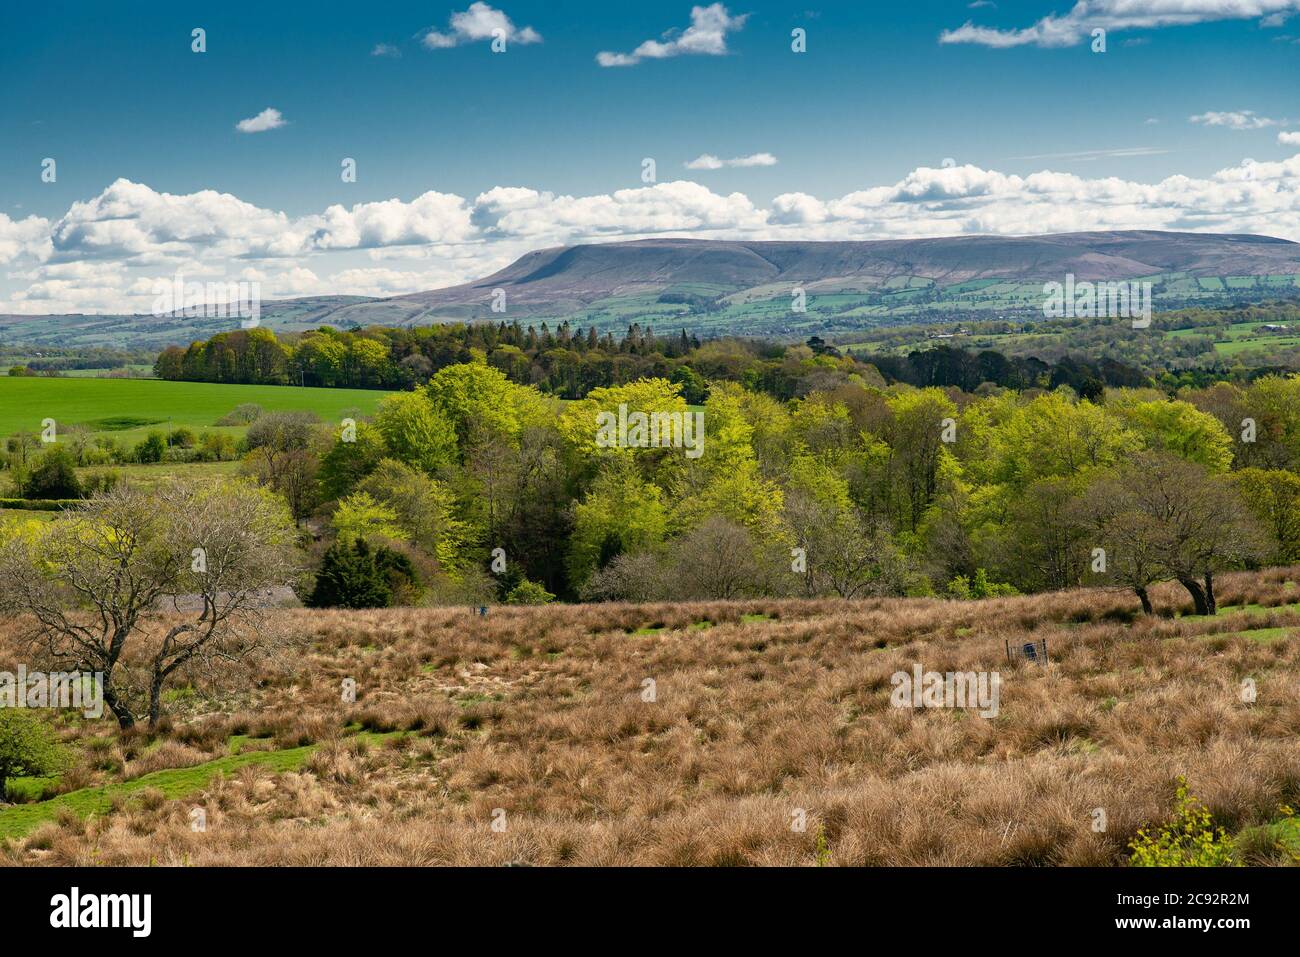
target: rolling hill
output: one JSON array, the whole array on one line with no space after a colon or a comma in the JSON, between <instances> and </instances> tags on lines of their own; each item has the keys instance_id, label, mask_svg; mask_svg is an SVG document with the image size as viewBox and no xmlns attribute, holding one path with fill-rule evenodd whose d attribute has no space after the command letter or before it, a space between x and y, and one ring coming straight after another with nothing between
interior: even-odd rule
<instances>
[{"instance_id":1,"label":"rolling hill","mask_svg":"<svg viewBox=\"0 0 1300 957\"><path fill-rule=\"evenodd\" d=\"M1300 244L1265 236L1147 231L1111 231L1020 237L979 236L851 242L732 241L661 239L568 246L533 251L497 273L471 283L382 299L340 296L265 302L262 323L284 331L318 326L413 325L472 319L551 320L616 329L634 321L687 328L701 333L798 337L813 333L842 332L900 321L930 321L1032 314L1042 308L1042 284L1072 274L1080 281L1151 280L1157 307L1165 309L1194 304L1215 305L1300 296ZM0 342L153 346L187 342L229 326L230 321L143 316L0 316ZM791 291L798 286L806 291L807 312L791 311ZM505 292L505 313L492 311L495 290Z\"/></svg>"}]
</instances>

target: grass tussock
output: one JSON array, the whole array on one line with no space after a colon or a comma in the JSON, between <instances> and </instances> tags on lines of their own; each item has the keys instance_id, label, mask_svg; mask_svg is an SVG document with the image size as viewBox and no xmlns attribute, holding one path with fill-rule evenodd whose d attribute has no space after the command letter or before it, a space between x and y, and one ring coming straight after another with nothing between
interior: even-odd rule
<instances>
[{"instance_id":1,"label":"grass tussock","mask_svg":"<svg viewBox=\"0 0 1300 957\"><path fill-rule=\"evenodd\" d=\"M163 728L120 734L108 723L61 719L60 734L75 760L44 792L55 800L0 808L0 861L13 864L393 865L1113 865L1127 862L1137 832L1169 818L1181 778L1236 843L1245 863L1293 863L1292 827L1279 809L1300 803L1300 701L1293 692L1300 665L1300 596L1294 568L1224 577L1218 617L1191 618L1175 586L1154 589L1157 616L1141 617L1126 594L1098 589L967 602L932 599L765 601L493 608L485 619L463 608L278 612L273 625L297 636L296 654L237 675L183 675L186 689ZM957 709L899 709L890 704L891 676L919 664L927 671L998 671L1002 693L996 718ZM1046 639L1050 665L1006 661L1005 647ZM0 667L17 659L17 622L0 625ZM80 796L97 787L112 798L88 814ZM21 811L31 822L5 832L5 817ZM206 829L193 829L193 809L204 810ZM1253 682L1255 701L1242 698L1245 680Z\"/></svg>"}]
</instances>

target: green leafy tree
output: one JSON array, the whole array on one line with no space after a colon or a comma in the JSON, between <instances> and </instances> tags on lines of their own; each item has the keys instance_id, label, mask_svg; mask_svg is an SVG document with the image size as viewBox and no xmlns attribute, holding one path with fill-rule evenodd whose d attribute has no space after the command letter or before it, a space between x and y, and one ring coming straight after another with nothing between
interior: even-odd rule
<instances>
[{"instance_id":1,"label":"green leafy tree","mask_svg":"<svg viewBox=\"0 0 1300 957\"><path fill-rule=\"evenodd\" d=\"M6 797L9 780L18 777L41 777L55 774L64 767L65 757L63 750L58 744L53 729L36 715L24 709L5 707L0 709L0 801Z\"/></svg>"},{"instance_id":2,"label":"green leafy tree","mask_svg":"<svg viewBox=\"0 0 1300 957\"><path fill-rule=\"evenodd\" d=\"M374 418L374 424L382 436L392 457L431 475L451 465L457 458L456 433L449 420L439 412L427 394L421 392L392 394L381 401Z\"/></svg>"},{"instance_id":3,"label":"green leafy tree","mask_svg":"<svg viewBox=\"0 0 1300 957\"><path fill-rule=\"evenodd\" d=\"M401 589L413 586L416 582L416 575L409 559L394 550L383 547L374 550L365 539L348 540L339 539L326 551L311 594L306 602L310 607L373 608L390 606Z\"/></svg>"},{"instance_id":4,"label":"green leafy tree","mask_svg":"<svg viewBox=\"0 0 1300 957\"><path fill-rule=\"evenodd\" d=\"M791 430L803 449L825 461L842 458L847 450L852 446L858 431L846 406L825 395L815 394L795 403L791 419Z\"/></svg>"},{"instance_id":5,"label":"green leafy tree","mask_svg":"<svg viewBox=\"0 0 1300 957\"><path fill-rule=\"evenodd\" d=\"M990 581L987 572L984 568L978 568L973 576L958 575L948 583L947 590L950 596L959 600L980 600L1017 594L1015 587L1009 584Z\"/></svg>"},{"instance_id":6,"label":"green leafy tree","mask_svg":"<svg viewBox=\"0 0 1300 957\"><path fill-rule=\"evenodd\" d=\"M709 391L707 382L693 369L686 364L677 368L672 375L670 381L679 386L684 400L691 405L699 405L704 403L708 397Z\"/></svg>"},{"instance_id":7,"label":"green leafy tree","mask_svg":"<svg viewBox=\"0 0 1300 957\"><path fill-rule=\"evenodd\" d=\"M1014 580L1033 590L1058 590L1081 585L1092 545L1089 539L1089 529L1080 510L1080 492L1078 480L1059 478L1037 479L1019 494L1011 497L1005 524L997 525L996 551L1000 568L1012 570Z\"/></svg>"},{"instance_id":8,"label":"green leafy tree","mask_svg":"<svg viewBox=\"0 0 1300 957\"><path fill-rule=\"evenodd\" d=\"M359 484L358 491L370 495L375 502L391 509L396 523L411 543L436 559L440 567L455 577L468 558L464 553L467 531L465 524L457 518L455 497L449 488L404 463L389 459L381 462L378 467Z\"/></svg>"},{"instance_id":9,"label":"green leafy tree","mask_svg":"<svg viewBox=\"0 0 1300 957\"><path fill-rule=\"evenodd\" d=\"M941 460L946 453L943 440L945 420L956 419L956 407L944 392L936 388L901 393L889 399L890 421L885 425L884 438L888 447L885 480L888 484L887 496L893 501L894 527L916 532L938 491Z\"/></svg>"},{"instance_id":10,"label":"green leafy tree","mask_svg":"<svg viewBox=\"0 0 1300 957\"><path fill-rule=\"evenodd\" d=\"M851 502L849 482L828 462L805 452L800 452L794 456L789 469L789 487L792 492L800 492L822 505L840 511L849 509Z\"/></svg>"},{"instance_id":11,"label":"green leafy tree","mask_svg":"<svg viewBox=\"0 0 1300 957\"><path fill-rule=\"evenodd\" d=\"M346 441L341 433L320 460L319 480L325 499L338 499L347 495L388 456L387 446L380 431L368 423L357 423L353 441Z\"/></svg>"},{"instance_id":12,"label":"green leafy tree","mask_svg":"<svg viewBox=\"0 0 1300 957\"><path fill-rule=\"evenodd\" d=\"M162 462L166 449L165 437L160 433L154 432L149 434L146 438L136 445L134 452L135 461L146 464Z\"/></svg>"},{"instance_id":13,"label":"green leafy tree","mask_svg":"<svg viewBox=\"0 0 1300 957\"><path fill-rule=\"evenodd\" d=\"M80 497L84 491L76 474L73 456L66 448L56 444L51 446L38 460L26 477L22 487L23 496L30 499L68 499Z\"/></svg>"},{"instance_id":14,"label":"green leafy tree","mask_svg":"<svg viewBox=\"0 0 1300 957\"><path fill-rule=\"evenodd\" d=\"M618 460L636 463L643 477L666 489L682 471L686 449L672 446L674 429L680 429L679 436L685 441L686 416L690 414L679 387L661 378L649 378L613 387L592 389L583 400L568 404L560 418L559 429L574 455L588 473L594 472L600 463ZM619 438L612 433L617 429L597 432L602 421L613 423L619 419L621 407L626 409L626 414L641 413L647 416L647 427L653 418L659 444L651 445L652 436L647 432L644 437L645 445L624 446L597 440ZM715 457L722 451L705 434L705 456ZM629 426L628 441L637 441ZM706 413L705 424L707 430L711 420Z\"/></svg>"},{"instance_id":15,"label":"green leafy tree","mask_svg":"<svg viewBox=\"0 0 1300 957\"><path fill-rule=\"evenodd\" d=\"M538 605L550 603L554 600L555 596L546 590L543 586L528 579L523 579L507 593L505 603L512 605Z\"/></svg>"},{"instance_id":16,"label":"green leafy tree","mask_svg":"<svg viewBox=\"0 0 1300 957\"><path fill-rule=\"evenodd\" d=\"M760 473L756 462L748 461L740 464L731 471L714 476L707 485L674 510L672 525L675 529L698 527L708 517L719 517L740 526L763 541L781 545L789 539L789 531L785 524L783 513L785 498L784 490L775 480L764 478Z\"/></svg>"},{"instance_id":17,"label":"green leafy tree","mask_svg":"<svg viewBox=\"0 0 1300 957\"><path fill-rule=\"evenodd\" d=\"M1246 468L1231 474L1231 478L1241 493L1242 498L1263 527L1270 533L1273 547L1272 561L1282 564L1300 563L1300 477L1293 472L1281 469Z\"/></svg>"},{"instance_id":18,"label":"green leafy tree","mask_svg":"<svg viewBox=\"0 0 1300 957\"><path fill-rule=\"evenodd\" d=\"M1100 407L1090 402L1077 402L1059 391L1038 397L1013 412L994 430L988 451L992 461L991 480L1018 490L1043 478L1073 478L1096 468L1110 466L1139 450L1142 444L1141 438Z\"/></svg>"},{"instance_id":19,"label":"green leafy tree","mask_svg":"<svg viewBox=\"0 0 1300 957\"><path fill-rule=\"evenodd\" d=\"M479 361L448 366L438 371L426 386L427 394L439 411L453 426L462 456L468 451L472 435L500 437L512 443L517 442L523 431L530 426L543 424L548 416L548 403L536 390L512 382L499 370Z\"/></svg>"},{"instance_id":20,"label":"green leafy tree","mask_svg":"<svg viewBox=\"0 0 1300 957\"><path fill-rule=\"evenodd\" d=\"M665 539L668 519L661 490L640 477L629 464L614 464L601 473L583 501L575 506L575 524L570 542L568 560L569 579L575 588L581 587L592 573L621 553L654 548Z\"/></svg>"},{"instance_id":21,"label":"green leafy tree","mask_svg":"<svg viewBox=\"0 0 1300 957\"><path fill-rule=\"evenodd\" d=\"M388 346L383 343L367 338L355 338L348 347L344 359L344 365L352 384L364 387L378 385L385 378L390 365Z\"/></svg>"},{"instance_id":22,"label":"green leafy tree","mask_svg":"<svg viewBox=\"0 0 1300 957\"><path fill-rule=\"evenodd\" d=\"M331 520L340 540L348 541L375 536L397 541L405 540L409 535L399 523L396 511L390 506L376 502L368 492L360 491L349 496L340 502Z\"/></svg>"},{"instance_id":23,"label":"green leafy tree","mask_svg":"<svg viewBox=\"0 0 1300 957\"><path fill-rule=\"evenodd\" d=\"M1217 419L1187 402L1161 399L1157 401L1115 402L1114 406L1121 418L1145 440L1148 448L1170 452L1185 460L1197 463L1214 472L1226 471L1233 461L1232 440L1228 432Z\"/></svg>"},{"instance_id":24,"label":"green leafy tree","mask_svg":"<svg viewBox=\"0 0 1300 957\"><path fill-rule=\"evenodd\" d=\"M1300 468L1300 376L1266 376L1256 380L1241 393L1239 401L1232 404L1224 422L1226 428L1237 440L1234 444L1241 465L1265 468L1285 468L1293 470ZM1256 435L1253 443L1240 440L1246 418L1254 422Z\"/></svg>"},{"instance_id":25,"label":"green leafy tree","mask_svg":"<svg viewBox=\"0 0 1300 957\"><path fill-rule=\"evenodd\" d=\"M701 456L692 463L693 471L703 471L713 477L756 462L753 446L754 428L746 414L737 389L720 388L713 391L706 402L704 411L705 443Z\"/></svg>"},{"instance_id":26,"label":"green leafy tree","mask_svg":"<svg viewBox=\"0 0 1300 957\"><path fill-rule=\"evenodd\" d=\"M488 364L499 370L512 381L518 383L527 382L531 363L527 355L516 346L508 344L496 347L488 358Z\"/></svg>"},{"instance_id":27,"label":"green leafy tree","mask_svg":"<svg viewBox=\"0 0 1300 957\"><path fill-rule=\"evenodd\" d=\"M323 386L334 386L343 378L345 362L348 351L346 345L335 337L333 330L305 334L294 352L292 363L300 372L300 378L312 384Z\"/></svg>"}]
</instances>

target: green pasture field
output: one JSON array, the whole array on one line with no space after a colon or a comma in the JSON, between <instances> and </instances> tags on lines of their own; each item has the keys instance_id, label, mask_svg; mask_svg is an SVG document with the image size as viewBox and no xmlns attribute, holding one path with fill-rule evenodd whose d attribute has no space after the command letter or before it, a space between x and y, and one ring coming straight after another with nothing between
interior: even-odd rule
<instances>
[{"instance_id":1,"label":"green pasture field","mask_svg":"<svg viewBox=\"0 0 1300 957\"><path fill-rule=\"evenodd\" d=\"M1300 335L1258 334L1259 328L1267 323L1261 322L1232 323L1224 331L1225 338L1216 340L1214 348L1221 355L1232 355L1247 351L1297 347L1300 343ZM1216 327L1207 326L1169 331L1166 335L1175 338L1184 338L1192 336L1210 336L1215 334ZM1299 334L1300 327L1295 327Z\"/></svg>"},{"instance_id":2,"label":"green pasture field","mask_svg":"<svg viewBox=\"0 0 1300 957\"><path fill-rule=\"evenodd\" d=\"M323 422L337 421L348 415L371 415L386 392L369 390L239 385L136 379L54 378L0 377L0 438L21 431L40 434L44 418L54 419L58 433L65 433L73 426L85 427L93 436L110 436L122 449L130 449L152 432L165 432L185 425L199 437L208 432L225 433L238 440L248 430L246 425L214 427L214 423L242 404L255 403L267 411L313 411ZM81 476L110 469L134 483L153 484L171 475L205 480L235 473L238 461L185 463L127 464L77 469ZM0 496L14 493L6 476L0 478ZM19 517L45 519L40 513L22 512Z\"/></svg>"},{"instance_id":3,"label":"green pasture field","mask_svg":"<svg viewBox=\"0 0 1300 957\"><path fill-rule=\"evenodd\" d=\"M1261 350L1285 348L1293 348L1300 345L1300 337L1294 336L1278 336L1274 335L1255 338L1235 338L1227 342L1219 342L1215 344L1215 350L1221 355L1231 355L1250 350Z\"/></svg>"},{"instance_id":4,"label":"green pasture field","mask_svg":"<svg viewBox=\"0 0 1300 957\"><path fill-rule=\"evenodd\" d=\"M1220 356L1231 356L1247 352L1267 352L1300 347L1300 323L1288 323L1292 328L1285 333L1262 332L1265 320L1227 324L1216 324L1169 330L1152 330L1152 334L1174 340L1182 340L1197 337L1213 339L1213 348ZM1061 331L994 333L982 332L975 335L964 335L945 343L971 351L1008 349L1049 348L1069 345L1069 333ZM904 355L929 343L927 327L914 326L898 331L903 340L898 344L877 340L855 342L841 338L835 343L843 350L864 355L881 354Z\"/></svg>"},{"instance_id":5,"label":"green pasture field","mask_svg":"<svg viewBox=\"0 0 1300 957\"><path fill-rule=\"evenodd\" d=\"M143 379L52 378L0 377L0 436L20 431L40 432L45 419L54 419L59 427L83 426L94 433L112 434L124 443L138 440L151 431L187 426L197 431L212 427L215 422L243 403L256 403L267 411L311 411L324 421L342 418L347 411L370 415L386 393L375 390L337 389L288 386L264 386L182 382ZM220 430L242 435L243 427L229 427Z\"/></svg>"},{"instance_id":6,"label":"green pasture field","mask_svg":"<svg viewBox=\"0 0 1300 957\"><path fill-rule=\"evenodd\" d=\"M197 481L206 483L237 475L241 464L238 460L208 462L169 462L145 464L130 463L107 466L94 466L75 469L83 481L90 475L107 471L115 472L124 480L135 486L151 490L164 481L171 478ZM24 515L38 514L33 512Z\"/></svg>"}]
</instances>

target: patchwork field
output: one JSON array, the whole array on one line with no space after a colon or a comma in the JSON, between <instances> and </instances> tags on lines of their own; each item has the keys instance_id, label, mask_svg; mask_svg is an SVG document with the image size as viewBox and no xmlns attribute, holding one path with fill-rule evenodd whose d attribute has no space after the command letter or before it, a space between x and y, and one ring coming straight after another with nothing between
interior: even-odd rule
<instances>
[{"instance_id":1,"label":"patchwork field","mask_svg":"<svg viewBox=\"0 0 1300 957\"><path fill-rule=\"evenodd\" d=\"M1220 359L1238 358L1250 365L1290 362L1289 353L1300 346L1300 324L1293 319L1289 307L1277 306L1278 315L1265 320L1231 322L1231 312L1204 312L1204 324L1173 329L1149 328L1136 335L1126 320L1099 319L1084 327L1050 321L1036 322L1033 327L1017 322L1006 324L1006 331L990 331L988 327L968 329L937 343L973 352L992 350L1008 355L1029 356L1044 359L1066 355L1100 354L1136 366L1153 375L1184 364L1209 365ZM834 345L869 362L872 356L903 356L935 345L933 326L913 325L878 330L871 333L836 337ZM1270 331L1262 328L1268 325L1287 325L1287 330ZM947 332L959 327L961 323L943 327Z\"/></svg>"},{"instance_id":2,"label":"patchwork field","mask_svg":"<svg viewBox=\"0 0 1300 957\"><path fill-rule=\"evenodd\" d=\"M1138 828L1157 826L1170 817L1180 776L1235 842L1237 863L1293 864L1300 853L1300 829L1290 811L1300 797L1300 567L1224 577L1217 617L1189 617L1180 588L1155 589L1156 616L1140 618L1132 595L1095 589L973 602L912 599L494 608L484 618L460 608L276 613L271 627L292 646L225 681L190 673L166 697L170 714L156 734L66 715L60 729L72 761L59 778L16 781L10 796L25 802L0 808L0 861L11 864L249 864L1124 865ZM928 671L997 671L1001 678L1000 705L994 718L961 709L893 707L892 676L918 665ZM17 667L21 620L0 623L0 670ZM1046 639L1050 663L1007 662L1006 645ZM356 702L343 701L347 678L356 681Z\"/></svg>"}]
</instances>

